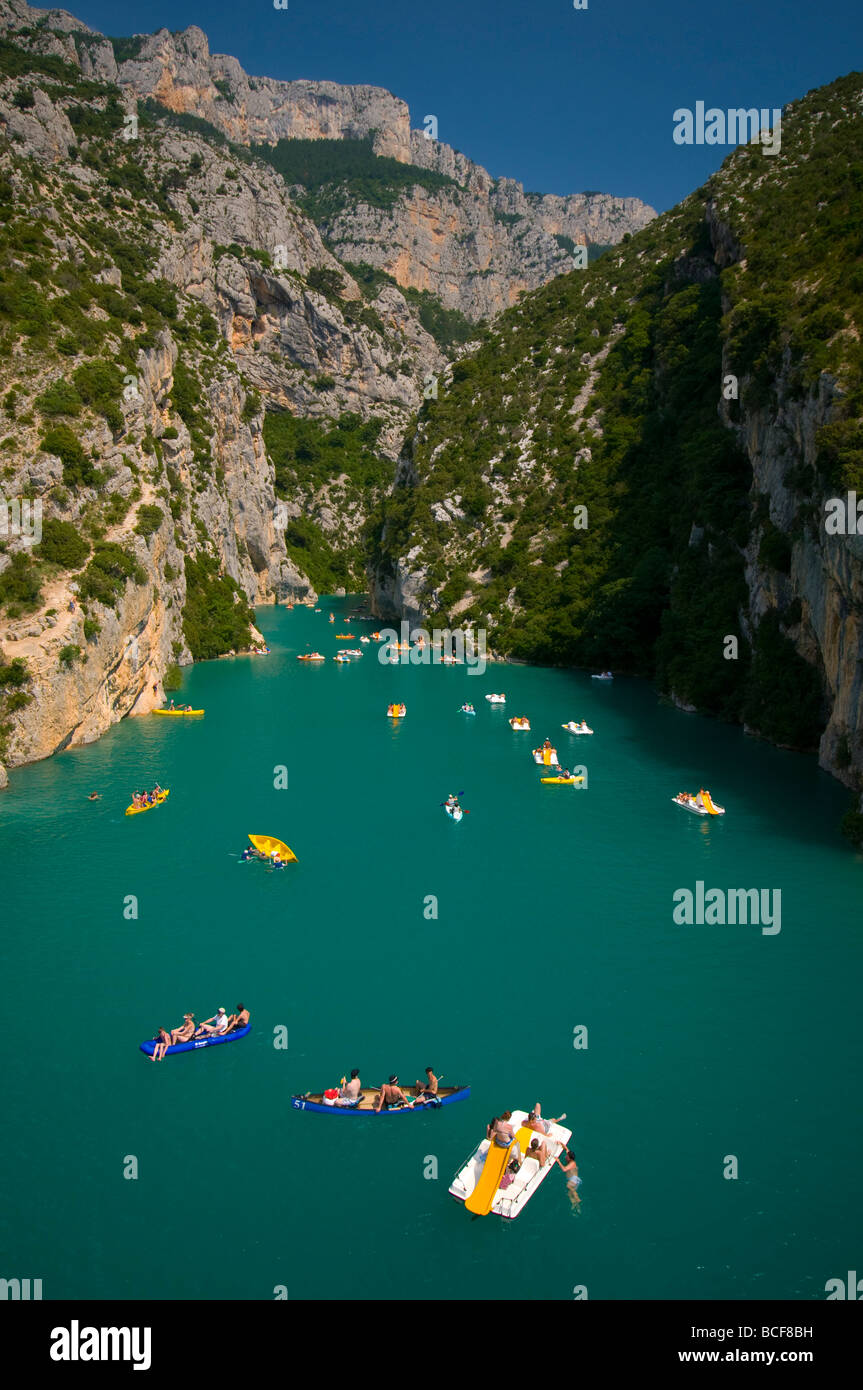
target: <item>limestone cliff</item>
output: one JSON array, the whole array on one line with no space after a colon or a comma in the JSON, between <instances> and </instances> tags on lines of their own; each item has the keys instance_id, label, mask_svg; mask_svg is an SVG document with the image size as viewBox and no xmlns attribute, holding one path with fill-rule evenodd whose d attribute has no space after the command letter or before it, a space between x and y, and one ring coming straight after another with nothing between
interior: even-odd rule
<instances>
[{"instance_id":1,"label":"limestone cliff","mask_svg":"<svg viewBox=\"0 0 863 1390\"><path fill-rule=\"evenodd\" d=\"M291 517L304 515L348 541L357 535L367 516L363 505L341 515L337 480L277 497L275 473L263 439L265 408L320 422L375 419L380 453L394 460L427 372L441 365L441 353L394 285L365 296L323 244L316 228L294 205L275 170L200 136L148 120L127 142L125 112L115 88L82 74L76 44L61 31L78 23L52 13L52 29L20 37L32 55L32 71L0 78L0 396L2 400L4 521L6 497L39 505L52 550L5 526L0 553L0 672L0 738L3 764L14 766L93 739L126 714L144 712L161 701L166 669L189 661L187 561L200 562L197 601L230 606L229 590L205 588L226 581L251 603L315 596L307 575L286 549L285 528ZM22 21L27 7L6 5Z\"/></svg>"},{"instance_id":2,"label":"limestone cliff","mask_svg":"<svg viewBox=\"0 0 863 1390\"><path fill-rule=\"evenodd\" d=\"M164 29L115 44L61 11L32 9L20 0L1 0L0 21L13 28L43 16L59 53L80 60L83 74L117 84L124 93L154 100L174 111L204 119L237 145L273 145L280 140L370 140L377 155L445 175L451 186L438 190L406 189L391 208L373 207L351 196L337 216L322 216L319 227L342 260L368 263L392 276L400 286L432 292L443 304L477 321L514 304L520 293L572 268L573 244L607 246L640 229L655 216L654 210L637 198L598 193L567 196L527 194L514 179L498 179L450 146L411 128L408 104L381 88L304 80L286 81L248 75L234 57L210 53L207 37L196 25L176 34Z\"/></svg>"}]
</instances>

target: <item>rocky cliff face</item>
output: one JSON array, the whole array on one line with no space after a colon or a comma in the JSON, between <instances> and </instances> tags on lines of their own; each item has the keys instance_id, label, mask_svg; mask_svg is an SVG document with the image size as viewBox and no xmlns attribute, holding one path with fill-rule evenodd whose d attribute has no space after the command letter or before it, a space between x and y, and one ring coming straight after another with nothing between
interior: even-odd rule
<instances>
[{"instance_id":1,"label":"rocky cliff face","mask_svg":"<svg viewBox=\"0 0 863 1390\"><path fill-rule=\"evenodd\" d=\"M0 667L6 675L22 660L29 673L23 695L10 703L0 688L1 761L11 767L93 739L120 718L158 705L167 666L192 659L183 620L188 598L184 561L204 559L253 603L315 596L308 578L285 549L285 524L292 515L312 516L326 532L354 537L366 518L362 505L343 517L332 484L279 498L263 435L264 407L327 423L345 415L379 422L379 452L395 460L409 416L419 404L424 376L442 363L441 354L397 288L387 285L366 299L291 201L282 179L270 167L156 122L124 140L122 106L95 77L84 78L75 41L63 34L78 22L52 11L51 29L17 37L37 56L33 72L0 79L0 397L3 401L3 498L28 498L48 524L62 523L86 541L91 559L105 546L118 548L130 573L116 583L113 598L78 597L88 566L44 557L15 529L0 548L0 586L22 562L42 593L0 604ZM106 45L98 39L88 71L113 76ZM24 5L6 4L3 14L16 25L35 18Z\"/></svg>"},{"instance_id":2,"label":"rocky cliff face","mask_svg":"<svg viewBox=\"0 0 863 1390\"><path fill-rule=\"evenodd\" d=\"M62 11L30 9L22 0L2 0L0 20L14 27L44 15L48 27L57 31L55 50L80 61L83 74L117 84L126 94L153 99L176 112L203 118L237 144L273 144L282 139L371 139L376 154L445 175L455 183L451 189L405 191L392 208L380 209L352 199L339 215L322 221L321 229L341 259L367 263L390 274L400 286L427 291L473 320L486 318L515 303L520 293L572 268L572 244L612 245L653 219L655 211L637 198L580 193L565 197L526 194L514 179L493 179L487 171L446 144L411 129L408 105L387 91L369 86L348 87L325 81L283 81L247 75L235 58L210 53L206 34L195 25L177 34L164 29L135 39L119 49Z\"/></svg>"}]
</instances>

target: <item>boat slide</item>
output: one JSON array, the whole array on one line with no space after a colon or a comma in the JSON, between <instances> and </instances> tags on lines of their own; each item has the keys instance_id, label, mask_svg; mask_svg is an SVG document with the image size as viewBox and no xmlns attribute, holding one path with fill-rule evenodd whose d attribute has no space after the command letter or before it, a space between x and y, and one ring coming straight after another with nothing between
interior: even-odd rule
<instances>
[{"instance_id":1,"label":"boat slide","mask_svg":"<svg viewBox=\"0 0 863 1390\"><path fill-rule=\"evenodd\" d=\"M453 1179L448 1191L475 1215L495 1214L507 1219L514 1219L523 1209L556 1164L553 1159L560 1155L571 1138L572 1131L559 1124L552 1124L546 1140L551 1158L542 1168L534 1158L524 1157L520 1168L508 1185L500 1187L512 1151L492 1144L486 1138L482 1141ZM532 1139L543 1137L524 1125L529 1112L513 1111L511 1120L522 1155L526 1154Z\"/></svg>"}]
</instances>

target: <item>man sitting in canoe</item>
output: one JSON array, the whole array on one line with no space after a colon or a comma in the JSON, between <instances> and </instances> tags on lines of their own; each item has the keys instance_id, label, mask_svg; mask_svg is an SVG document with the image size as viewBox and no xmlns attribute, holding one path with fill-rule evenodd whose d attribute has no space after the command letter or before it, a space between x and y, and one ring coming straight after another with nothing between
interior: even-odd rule
<instances>
[{"instance_id":1,"label":"man sitting in canoe","mask_svg":"<svg viewBox=\"0 0 863 1390\"><path fill-rule=\"evenodd\" d=\"M375 1112L379 1112L384 1108L392 1108L412 1104L398 1084L398 1074L392 1074L388 1082L381 1087L378 1095L375 1100L374 1107Z\"/></svg>"},{"instance_id":2,"label":"man sitting in canoe","mask_svg":"<svg viewBox=\"0 0 863 1390\"><path fill-rule=\"evenodd\" d=\"M229 1017L228 1022L227 1031L233 1031L243 1028L248 1024L250 1017L249 1010L242 1003L238 1003L236 1007L236 1012Z\"/></svg>"},{"instance_id":3,"label":"man sitting in canoe","mask_svg":"<svg viewBox=\"0 0 863 1390\"><path fill-rule=\"evenodd\" d=\"M164 1060L166 1050L171 1045L172 1035L167 1032L164 1027L160 1027L156 1036L156 1045L153 1053L151 1057L152 1061Z\"/></svg>"},{"instance_id":4,"label":"man sitting in canoe","mask_svg":"<svg viewBox=\"0 0 863 1390\"><path fill-rule=\"evenodd\" d=\"M220 1007L215 1015L200 1024L195 1033L196 1037L216 1035L221 1035L228 1031L228 1017L224 1007Z\"/></svg>"},{"instance_id":5,"label":"man sitting in canoe","mask_svg":"<svg viewBox=\"0 0 863 1390\"><path fill-rule=\"evenodd\" d=\"M195 1030L194 1015L190 1013L184 1014L184 1021L182 1025L171 1032L170 1039L171 1045L189 1041L194 1034Z\"/></svg>"},{"instance_id":6,"label":"man sitting in canoe","mask_svg":"<svg viewBox=\"0 0 863 1390\"><path fill-rule=\"evenodd\" d=\"M343 1107L352 1106L356 1104L361 1095L362 1087L358 1069L352 1069L350 1082L343 1075L335 1104Z\"/></svg>"},{"instance_id":7,"label":"man sitting in canoe","mask_svg":"<svg viewBox=\"0 0 863 1390\"><path fill-rule=\"evenodd\" d=\"M418 1100L428 1101L433 1100L437 1097L439 1082L431 1067L425 1067L427 1079L426 1083L421 1083L418 1079L415 1083L415 1095Z\"/></svg>"}]
</instances>

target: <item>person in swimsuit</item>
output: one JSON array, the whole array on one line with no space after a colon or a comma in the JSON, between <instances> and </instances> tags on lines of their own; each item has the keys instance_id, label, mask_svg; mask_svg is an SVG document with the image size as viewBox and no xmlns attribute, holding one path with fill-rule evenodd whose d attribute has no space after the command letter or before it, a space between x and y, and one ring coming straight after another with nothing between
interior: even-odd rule
<instances>
[{"instance_id":1,"label":"person in swimsuit","mask_svg":"<svg viewBox=\"0 0 863 1390\"><path fill-rule=\"evenodd\" d=\"M238 1003L236 1007L236 1012L229 1017L227 1031L232 1031L243 1028L248 1024L250 1017L249 1011L242 1003Z\"/></svg>"},{"instance_id":2,"label":"person in swimsuit","mask_svg":"<svg viewBox=\"0 0 863 1390\"><path fill-rule=\"evenodd\" d=\"M194 1015L187 1012L184 1016L183 1024L178 1028L172 1030L170 1037L171 1045L189 1041L192 1037L195 1031Z\"/></svg>"},{"instance_id":3,"label":"person in swimsuit","mask_svg":"<svg viewBox=\"0 0 863 1390\"><path fill-rule=\"evenodd\" d=\"M541 1104L537 1102L533 1110L528 1116L524 1123L526 1127L531 1129L538 1133L548 1135L553 1124L559 1123L559 1119L546 1119L541 1116Z\"/></svg>"},{"instance_id":4,"label":"person in swimsuit","mask_svg":"<svg viewBox=\"0 0 863 1390\"><path fill-rule=\"evenodd\" d=\"M343 1076L341 1080L338 1097L336 1101L336 1106L353 1106L361 1096L362 1086L358 1069L352 1069L350 1082Z\"/></svg>"},{"instance_id":5,"label":"person in swimsuit","mask_svg":"<svg viewBox=\"0 0 863 1390\"><path fill-rule=\"evenodd\" d=\"M151 1060L156 1061L163 1060L167 1049L171 1044L172 1039L170 1034L162 1027L160 1027L157 1034L156 1046L152 1055Z\"/></svg>"},{"instance_id":6,"label":"person in swimsuit","mask_svg":"<svg viewBox=\"0 0 863 1390\"><path fill-rule=\"evenodd\" d=\"M90 801L94 801L100 799L101 799L100 794L94 792L89 795L87 799Z\"/></svg>"},{"instance_id":7,"label":"person in swimsuit","mask_svg":"<svg viewBox=\"0 0 863 1390\"><path fill-rule=\"evenodd\" d=\"M487 1138L499 1148L511 1148L512 1157L520 1162L522 1156L519 1144L515 1142L516 1134L511 1122L511 1112L505 1111L501 1117L493 1117L487 1129Z\"/></svg>"},{"instance_id":8,"label":"person in swimsuit","mask_svg":"<svg viewBox=\"0 0 863 1390\"><path fill-rule=\"evenodd\" d=\"M534 1138L531 1142L525 1157L535 1158L542 1168L549 1159L549 1154L547 1145L545 1140Z\"/></svg>"},{"instance_id":9,"label":"person in swimsuit","mask_svg":"<svg viewBox=\"0 0 863 1390\"><path fill-rule=\"evenodd\" d=\"M437 1097L439 1084L437 1077L430 1066L425 1068L427 1079L426 1083L421 1083L418 1079L415 1083L415 1095L418 1100L431 1100Z\"/></svg>"},{"instance_id":10,"label":"person in swimsuit","mask_svg":"<svg viewBox=\"0 0 863 1390\"><path fill-rule=\"evenodd\" d=\"M381 1087L373 1107L376 1113L385 1107L389 1108L409 1103L408 1098L398 1084L398 1074L391 1074L388 1082Z\"/></svg>"},{"instance_id":11,"label":"person in swimsuit","mask_svg":"<svg viewBox=\"0 0 863 1390\"><path fill-rule=\"evenodd\" d=\"M566 1163L561 1162L561 1158L557 1157L555 1161L561 1168L567 1179L567 1188L573 1208L580 1205L581 1200L577 1190L582 1181L578 1174L578 1170L575 1156L570 1149L565 1149Z\"/></svg>"}]
</instances>

